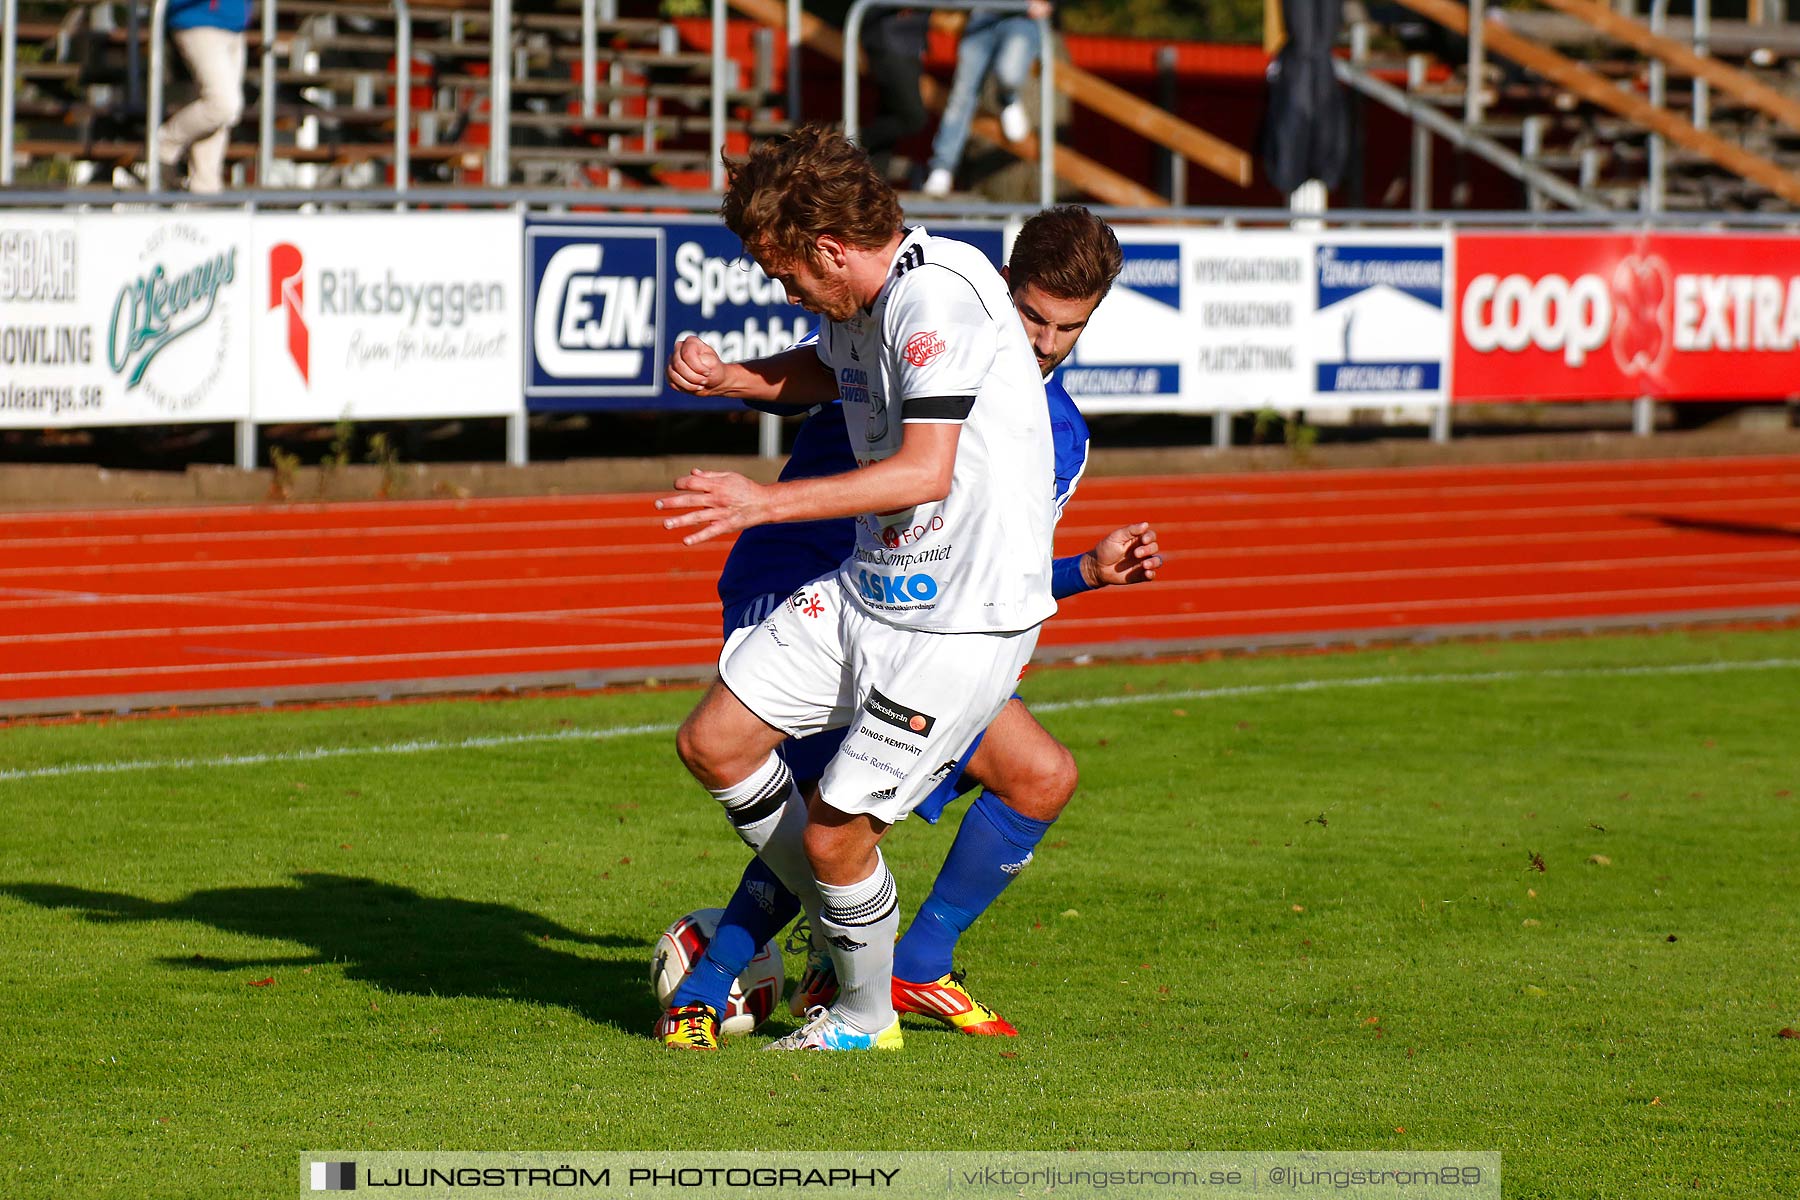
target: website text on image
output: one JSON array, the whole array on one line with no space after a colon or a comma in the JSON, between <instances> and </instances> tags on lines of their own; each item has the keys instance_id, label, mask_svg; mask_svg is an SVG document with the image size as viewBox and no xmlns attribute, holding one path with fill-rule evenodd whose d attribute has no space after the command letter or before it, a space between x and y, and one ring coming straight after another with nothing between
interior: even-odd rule
<instances>
[{"instance_id":1,"label":"website text on image","mask_svg":"<svg viewBox=\"0 0 1800 1200\"><path fill-rule=\"evenodd\" d=\"M1623 234L1460 234L1456 240L1456 327L1452 399L1463 402L1502 400L1597 400L1647 396L1659 399L1783 399L1800 392L1793 351L1800 346L1800 238L1766 235L1649 233Z\"/></svg>"}]
</instances>

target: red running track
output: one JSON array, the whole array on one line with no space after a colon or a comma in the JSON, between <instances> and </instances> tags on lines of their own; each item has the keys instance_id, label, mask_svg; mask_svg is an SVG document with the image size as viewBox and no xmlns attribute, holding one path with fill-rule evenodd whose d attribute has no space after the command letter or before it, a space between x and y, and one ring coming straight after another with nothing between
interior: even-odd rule
<instances>
[{"instance_id":1,"label":"red running track","mask_svg":"<svg viewBox=\"0 0 1800 1200\"><path fill-rule=\"evenodd\" d=\"M688 677L710 672L720 642L713 584L728 546L681 547L641 495L8 514L0 545L0 714L67 711ZM1153 519L1170 562L1156 584L1074 598L1045 629L1039 654L1114 653L1258 645L1319 644L1506 631L1800 616L1800 457L1760 457L1086 480L1058 528L1058 553L1072 553L1129 520Z\"/></svg>"}]
</instances>

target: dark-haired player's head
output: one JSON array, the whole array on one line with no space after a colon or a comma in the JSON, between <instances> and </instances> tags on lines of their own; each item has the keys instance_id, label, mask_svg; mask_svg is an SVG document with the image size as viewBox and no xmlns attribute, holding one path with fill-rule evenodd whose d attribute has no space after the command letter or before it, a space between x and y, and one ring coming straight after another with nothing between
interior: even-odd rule
<instances>
[{"instance_id":1,"label":"dark-haired player's head","mask_svg":"<svg viewBox=\"0 0 1800 1200\"><path fill-rule=\"evenodd\" d=\"M1011 294L1043 373L1048 376L1069 354L1123 267L1123 254L1113 229L1082 205L1062 205L1039 212L1025 222L1012 246L1005 272Z\"/></svg>"}]
</instances>

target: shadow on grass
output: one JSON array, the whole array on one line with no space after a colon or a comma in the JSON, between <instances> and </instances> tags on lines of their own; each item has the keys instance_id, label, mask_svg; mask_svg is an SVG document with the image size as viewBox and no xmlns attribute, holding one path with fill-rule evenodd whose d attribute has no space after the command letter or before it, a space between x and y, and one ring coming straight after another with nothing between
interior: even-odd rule
<instances>
[{"instance_id":1,"label":"shadow on grass","mask_svg":"<svg viewBox=\"0 0 1800 1200\"><path fill-rule=\"evenodd\" d=\"M504 905L425 896L409 888L372 879L303 872L294 876L295 885L209 889L164 903L125 894L38 883L2 884L0 892L46 909L73 909L94 923L199 922L228 932L312 946L314 954L225 960L201 955L160 960L172 967L213 971L267 971L327 964L341 964L346 977L392 993L518 1001L563 1007L591 1021L645 1034L656 1016L646 983L648 947L632 937L581 935L533 913ZM600 961L555 947L552 942L640 950L626 962Z\"/></svg>"}]
</instances>

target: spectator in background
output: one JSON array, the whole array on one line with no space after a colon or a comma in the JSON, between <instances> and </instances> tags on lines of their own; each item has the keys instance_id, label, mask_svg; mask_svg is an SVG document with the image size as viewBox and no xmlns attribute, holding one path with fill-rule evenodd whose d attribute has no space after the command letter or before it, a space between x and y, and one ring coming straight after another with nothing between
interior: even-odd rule
<instances>
[{"instance_id":1,"label":"spectator in background","mask_svg":"<svg viewBox=\"0 0 1800 1200\"><path fill-rule=\"evenodd\" d=\"M878 104L877 114L863 126L861 140L875 167L884 179L888 178L895 145L926 127L927 115L920 92L921 62L926 44L928 13L910 8L870 9L861 32L861 43L868 60Z\"/></svg>"},{"instance_id":2,"label":"spectator in background","mask_svg":"<svg viewBox=\"0 0 1800 1200\"><path fill-rule=\"evenodd\" d=\"M984 82L991 70L1000 89L1000 125L1008 141L1021 142L1029 135L1030 122L1019 95L1040 50L1038 21L1052 14L1051 0L1032 0L1027 14L978 11L970 15L958 45L957 66L933 146L924 190L927 195L941 198L951 191Z\"/></svg>"},{"instance_id":3,"label":"spectator in background","mask_svg":"<svg viewBox=\"0 0 1800 1200\"><path fill-rule=\"evenodd\" d=\"M173 115L162 127L159 154L165 169L177 167L185 155L189 161L188 189L199 194L222 191L224 164L231 130L242 116L246 49L244 31L249 21L249 0L169 0L167 22L170 36L199 86L199 97Z\"/></svg>"}]
</instances>

